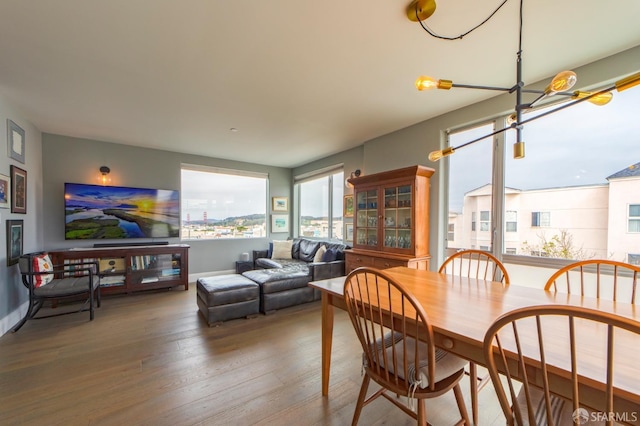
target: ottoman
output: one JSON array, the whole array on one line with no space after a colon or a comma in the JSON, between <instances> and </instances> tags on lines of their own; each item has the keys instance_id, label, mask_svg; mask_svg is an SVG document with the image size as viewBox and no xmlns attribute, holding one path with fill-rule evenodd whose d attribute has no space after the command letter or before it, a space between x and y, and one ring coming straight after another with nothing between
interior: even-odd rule
<instances>
[{"instance_id":1,"label":"ottoman","mask_svg":"<svg viewBox=\"0 0 640 426\"><path fill-rule=\"evenodd\" d=\"M200 311L210 327L231 319L256 316L259 312L260 296L259 284L241 275L230 274L197 279L197 303Z\"/></svg>"}]
</instances>

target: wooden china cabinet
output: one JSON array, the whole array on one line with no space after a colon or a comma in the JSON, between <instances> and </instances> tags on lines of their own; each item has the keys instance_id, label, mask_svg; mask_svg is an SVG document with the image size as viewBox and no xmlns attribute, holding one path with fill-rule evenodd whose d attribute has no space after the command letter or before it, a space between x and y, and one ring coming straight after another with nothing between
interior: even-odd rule
<instances>
[{"instance_id":1,"label":"wooden china cabinet","mask_svg":"<svg viewBox=\"0 0 640 426\"><path fill-rule=\"evenodd\" d=\"M430 254L429 249L429 189L430 177L435 173L433 169L420 165L348 179L354 186L354 235L353 248L345 252L347 273L361 266L367 266L382 269L398 266L406 266L418 269L429 269Z\"/></svg>"}]
</instances>

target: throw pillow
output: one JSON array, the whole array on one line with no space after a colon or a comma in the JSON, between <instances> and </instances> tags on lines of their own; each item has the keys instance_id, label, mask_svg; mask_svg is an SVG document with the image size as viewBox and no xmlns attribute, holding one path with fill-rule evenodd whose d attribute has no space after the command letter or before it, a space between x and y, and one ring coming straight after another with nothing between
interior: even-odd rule
<instances>
[{"instance_id":1,"label":"throw pillow","mask_svg":"<svg viewBox=\"0 0 640 426\"><path fill-rule=\"evenodd\" d=\"M32 266L34 272L48 272L53 271L53 266L50 258L48 254L39 254L41 255L34 256ZM41 287L49 283L53 280L53 274L45 274L41 275L34 275L34 284L36 288Z\"/></svg>"},{"instance_id":2,"label":"throw pillow","mask_svg":"<svg viewBox=\"0 0 640 426\"><path fill-rule=\"evenodd\" d=\"M325 245L323 245L319 247L314 256L313 262L322 262L323 257L327 250Z\"/></svg>"},{"instance_id":3,"label":"throw pillow","mask_svg":"<svg viewBox=\"0 0 640 426\"><path fill-rule=\"evenodd\" d=\"M270 242L269 245L267 255L268 258L270 258L272 257L273 249L273 242Z\"/></svg>"},{"instance_id":4,"label":"throw pillow","mask_svg":"<svg viewBox=\"0 0 640 426\"><path fill-rule=\"evenodd\" d=\"M336 260L337 256L337 250L334 248L330 248L328 249L327 249L322 258L322 262L332 262Z\"/></svg>"},{"instance_id":5,"label":"throw pillow","mask_svg":"<svg viewBox=\"0 0 640 426\"><path fill-rule=\"evenodd\" d=\"M292 259L291 253L292 245L292 240L286 240L284 241L273 241L273 252L271 258L274 259Z\"/></svg>"}]
</instances>

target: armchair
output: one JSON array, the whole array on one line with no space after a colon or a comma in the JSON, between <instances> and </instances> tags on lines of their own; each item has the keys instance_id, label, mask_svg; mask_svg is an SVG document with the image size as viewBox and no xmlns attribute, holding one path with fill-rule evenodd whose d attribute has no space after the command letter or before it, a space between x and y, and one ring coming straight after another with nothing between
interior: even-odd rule
<instances>
[{"instance_id":1,"label":"armchair","mask_svg":"<svg viewBox=\"0 0 640 426\"><path fill-rule=\"evenodd\" d=\"M94 319L94 297L98 308L101 302L100 291L100 284L97 261L63 265L53 265L46 251L22 255L19 259L19 267L23 285L29 290L29 305L25 316L12 328L12 332L18 331L28 319L39 319L71 313L86 311L86 305L89 304L90 320ZM46 300L51 300L76 297L84 295L89 296L78 311L67 311L43 316L35 317Z\"/></svg>"}]
</instances>

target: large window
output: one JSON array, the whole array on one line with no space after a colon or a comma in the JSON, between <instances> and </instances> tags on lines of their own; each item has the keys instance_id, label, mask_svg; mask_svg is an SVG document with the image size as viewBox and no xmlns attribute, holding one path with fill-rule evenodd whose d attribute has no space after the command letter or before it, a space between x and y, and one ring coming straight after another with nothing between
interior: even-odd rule
<instances>
[{"instance_id":1,"label":"large window","mask_svg":"<svg viewBox=\"0 0 640 426\"><path fill-rule=\"evenodd\" d=\"M640 189L640 152L636 135L640 134L640 121L636 118L640 101L640 89L615 92L612 102L601 107L585 102L526 123L523 128L523 139L527 145L524 159L513 160L512 146L515 142L515 131L509 129L493 138L485 139L457 151L445 160L449 162L449 221L456 224L456 248L486 247L500 255L508 255L505 260L523 265L535 264L553 267L559 265L553 258L576 260L598 258L635 262L640 241L640 204L636 201ZM450 146L457 146L506 126L506 116L479 127L452 131L448 141ZM546 112L554 105L523 115L527 119ZM513 255L516 253L544 257L536 260ZM486 211L491 211L491 222L486 222ZM477 228L478 232L489 228L493 233L473 232ZM488 234L494 241L487 241ZM450 240L447 247L452 248Z\"/></svg>"},{"instance_id":2,"label":"large window","mask_svg":"<svg viewBox=\"0 0 640 426\"><path fill-rule=\"evenodd\" d=\"M267 193L268 180L266 174L184 165L181 171L181 196L182 224L181 239L263 238L267 235L266 225Z\"/></svg>"},{"instance_id":3,"label":"large window","mask_svg":"<svg viewBox=\"0 0 640 426\"><path fill-rule=\"evenodd\" d=\"M312 238L343 239L343 201L344 175L342 169L333 169L310 176L297 177L296 182L299 204L299 235Z\"/></svg>"}]
</instances>

